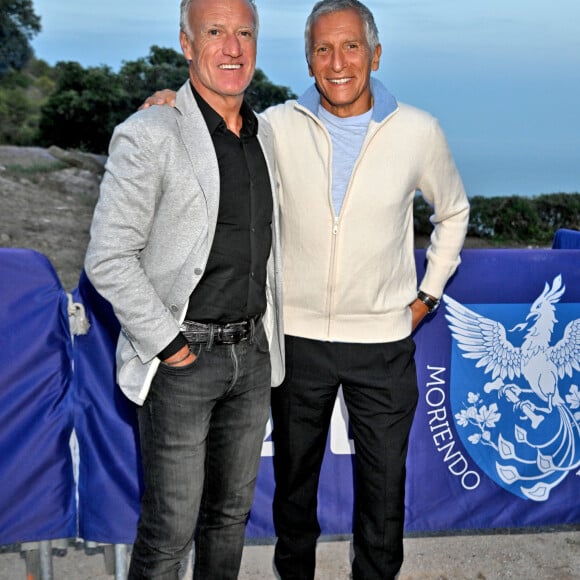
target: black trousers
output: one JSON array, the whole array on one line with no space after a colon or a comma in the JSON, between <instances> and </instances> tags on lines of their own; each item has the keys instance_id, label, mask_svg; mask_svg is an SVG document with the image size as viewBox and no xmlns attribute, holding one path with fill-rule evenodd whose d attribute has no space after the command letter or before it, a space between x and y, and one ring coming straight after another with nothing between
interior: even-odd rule
<instances>
[{"instance_id":1,"label":"black trousers","mask_svg":"<svg viewBox=\"0 0 580 580\"><path fill-rule=\"evenodd\" d=\"M404 516L405 466L409 435L418 397L418 391L414 359L415 345L411 337L397 342L376 344L332 343L286 336L286 378L281 386L272 390L275 490L273 510L275 528L278 538L275 550L275 564L282 580L314 578L316 544L320 531L317 515L317 493L320 473L333 408L339 387L342 386L355 444L355 493L353 543L354 547L353 576L354 580L393 579L402 565Z\"/></svg>"}]
</instances>

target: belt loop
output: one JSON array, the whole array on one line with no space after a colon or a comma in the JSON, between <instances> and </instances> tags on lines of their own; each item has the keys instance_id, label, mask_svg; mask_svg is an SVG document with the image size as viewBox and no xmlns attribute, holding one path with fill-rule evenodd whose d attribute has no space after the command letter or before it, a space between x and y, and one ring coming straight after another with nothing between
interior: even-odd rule
<instances>
[{"instance_id":1,"label":"belt loop","mask_svg":"<svg viewBox=\"0 0 580 580\"><path fill-rule=\"evenodd\" d=\"M249 344L253 344L254 340L255 332L255 317L252 317L249 321L250 325L250 329L249 330L250 334L249 339Z\"/></svg>"},{"instance_id":2,"label":"belt loop","mask_svg":"<svg viewBox=\"0 0 580 580\"><path fill-rule=\"evenodd\" d=\"M205 349L207 352L211 352L214 341L215 331L215 325L211 323L209 324L208 325L208 337Z\"/></svg>"}]
</instances>

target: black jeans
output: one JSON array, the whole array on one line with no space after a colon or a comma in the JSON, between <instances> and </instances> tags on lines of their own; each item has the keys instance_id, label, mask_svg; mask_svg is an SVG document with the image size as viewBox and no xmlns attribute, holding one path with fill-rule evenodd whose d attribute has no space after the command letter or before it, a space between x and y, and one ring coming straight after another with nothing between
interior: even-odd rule
<instances>
[{"instance_id":1,"label":"black jeans","mask_svg":"<svg viewBox=\"0 0 580 580\"><path fill-rule=\"evenodd\" d=\"M320 531L317 515L317 492L320 473L332 412L338 389L341 384L347 408L356 450L356 489L353 538L354 549L353 576L355 580L394 579L402 564L404 515L405 467L409 435L418 397L418 391L414 359L415 345L411 338L391 343L372 344L332 343L286 336L286 377L283 385L272 390L275 490L273 510L275 528L278 538L275 550L275 564L282 580L314 578L316 544Z\"/></svg>"},{"instance_id":2,"label":"black jeans","mask_svg":"<svg viewBox=\"0 0 580 580\"><path fill-rule=\"evenodd\" d=\"M177 368L162 364L155 377L149 394L139 413L139 422L145 486L137 537L132 553L129 578L133 580L147 578L177 580L180 562L189 554L196 526L194 576L196 580L233 580L238 577L244 540L246 523L252 503L267 419L269 415L271 370L268 345L261 322L252 340L230 345L213 345L210 350L198 346L198 357L191 365Z\"/></svg>"}]
</instances>

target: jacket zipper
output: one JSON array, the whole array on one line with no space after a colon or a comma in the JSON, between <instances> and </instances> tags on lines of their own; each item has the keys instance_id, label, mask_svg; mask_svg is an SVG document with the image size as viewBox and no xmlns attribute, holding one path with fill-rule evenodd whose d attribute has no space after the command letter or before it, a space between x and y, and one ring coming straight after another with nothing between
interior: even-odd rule
<instances>
[{"instance_id":1,"label":"jacket zipper","mask_svg":"<svg viewBox=\"0 0 580 580\"><path fill-rule=\"evenodd\" d=\"M327 314L327 337L330 337L332 317L332 306L334 302L335 283L336 271L336 255L337 237L339 229L339 224L340 218L334 214L333 218L332 237L331 246L330 267L329 274L328 291Z\"/></svg>"}]
</instances>

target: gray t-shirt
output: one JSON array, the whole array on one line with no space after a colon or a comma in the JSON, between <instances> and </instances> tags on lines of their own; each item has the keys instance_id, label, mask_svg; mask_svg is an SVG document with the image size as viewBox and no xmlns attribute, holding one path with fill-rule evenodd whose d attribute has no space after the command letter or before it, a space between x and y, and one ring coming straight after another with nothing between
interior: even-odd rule
<instances>
[{"instance_id":1,"label":"gray t-shirt","mask_svg":"<svg viewBox=\"0 0 580 580\"><path fill-rule=\"evenodd\" d=\"M320 106L318 112L318 116L328 130L331 137L333 149L332 168L332 197L335 214L339 215L355 164L359 156L373 112L373 108L361 115L342 118L334 115Z\"/></svg>"}]
</instances>

